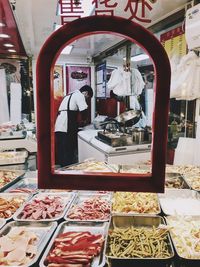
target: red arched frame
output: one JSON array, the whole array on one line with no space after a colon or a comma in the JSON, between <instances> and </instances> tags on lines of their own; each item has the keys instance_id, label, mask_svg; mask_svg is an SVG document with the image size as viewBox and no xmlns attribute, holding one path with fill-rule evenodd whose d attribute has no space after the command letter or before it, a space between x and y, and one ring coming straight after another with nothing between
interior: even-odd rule
<instances>
[{"instance_id":1,"label":"red arched frame","mask_svg":"<svg viewBox=\"0 0 200 267\"><path fill-rule=\"evenodd\" d=\"M166 148L167 144L168 115L170 82L170 66L168 57L163 47L156 37L146 29L140 25L132 21L123 18L112 16L92 16L76 20L65 25L51 35L47 40L41 50L38 58L36 75L37 85L37 129L38 151L38 182L39 188L62 188L84 190L107 190L153 192L164 192ZM73 172L70 174L60 174L54 171L54 132L53 109L51 103L53 99L53 71L56 60L63 48L77 39L86 36L100 33L109 33L122 36L137 44L144 49L153 61L155 73L155 99L153 119L153 136L151 157L152 159L152 170L151 174L127 174L105 173L79 173Z\"/></svg>"}]
</instances>

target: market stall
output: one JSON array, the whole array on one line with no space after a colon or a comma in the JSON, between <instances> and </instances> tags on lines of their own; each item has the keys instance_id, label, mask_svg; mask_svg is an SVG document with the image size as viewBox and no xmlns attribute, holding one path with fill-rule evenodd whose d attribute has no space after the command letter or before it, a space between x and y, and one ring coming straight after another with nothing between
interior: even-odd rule
<instances>
[{"instance_id":1,"label":"market stall","mask_svg":"<svg viewBox=\"0 0 200 267\"><path fill-rule=\"evenodd\" d=\"M31 153L36 157L40 145L37 141L37 131L34 120L29 123L25 119L26 129L23 120L16 124L9 122L9 101L4 101L5 106L0 107L6 114L1 113L0 118L5 120L0 127L0 266L67 267L113 267L117 266L144 267L200 267L200 194L199 140L200 135L198 75L194 74L198 71L199 43L193 37L200 32L192 27L200 8L197 1L150 1L138 1L137 7L142 13L134 18L148 27L162 43L170 57L173 77L173 86L168 129L168 152L175 152L175 164L166 165L165 176L165 193L114 191L111 184L109 191L96 190L46 189L39 189L37 165L35 159L31 165L26 163ZM54 87L52 108L54 112L51 119L55 122L58 108L63 97L79 86L86 83L94 89L93 99L88 104L87 127L80 121L78 136L77 162L69 166L56 166L57 172L65 174L81 174L87 182L87 173L93 173L99 180L106 175L123 175L147 175L151 173L152 126L155 70L149 57L133 63L131 58L143 54L140 48L119 36L101 35L96 34L73 42L71 55L60 55L55 66L53 83ZM10 9L5 9L9 1L0 0L0 7L6 13L13 11L28 55L34 55L29 61L23 58L27 56L16 34L13 40L16 50L9 60L22 76L18 81L14 72L15 68L0 62L0 66L7 78L1 84L3 88L3 97L0 90L0 104L5 100L5 91L10 101L10 82L16 81L22 85L22 101L18 107L22 104L23 112L29 114L27 118L33 119L33 96L35 88L35 61L42 44L53 30L52 21L65 24L69 18L64 1L60 1L60 15L54 16L58 1L29 1L25 0L11 1ZM81 15L78 5L87 2L86 15L103 12L102 5L106 5L106 11L120 15L124 13L127 17L134 1L128 1L125 7L118 4L126 1L99 2L96 7L89 8L88 1L75 1L76 5L69 1L77 14ZM192 52L187 56L184 28L181 24L186 14L187 41ZM8 52L0 38L0 56L6 57ZM1 23L2 16L0 11L0 29L7 29ZM184 146L182 141L191 142L189 147ZM183 87L189 84L189 88L185 92ZM191 63L192 71L186 71ZM195 85L191 82L195 76ZM10 71L6 75L4 69ZM41 11L48 8L48 12ZM141 8L144 2L143 13Z\"/></svg>"}]
</instances>

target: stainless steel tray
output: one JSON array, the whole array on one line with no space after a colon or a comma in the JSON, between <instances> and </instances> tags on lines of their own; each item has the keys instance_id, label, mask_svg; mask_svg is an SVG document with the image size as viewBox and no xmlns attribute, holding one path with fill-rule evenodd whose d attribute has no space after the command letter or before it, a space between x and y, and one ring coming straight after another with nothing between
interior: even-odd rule
<instances>
[{"instance_id":1,"label":"stainless steel tray","mask_svg":"<svg viewBox=\"0 0 200 267\"><path fill-rule=\"evenodd\" d=\"M14 184L9 187L9 188L5 190L5 192L9 192L12 193L9 191L17 189L21 189L25 188L33 190L34 191L30 194L34 194L38 192L37 179L35 178L24 178L22 179L21 179Z\"/></svg>"},{"instance_id":2,"label":"stainless steel tray","mask_svg":"<svg viewBox=\"0 0 200 267\"><path fill-rule=\"evenodd\" d=\"M91 233L92 234L100 234L104 236L106 238L107 233L108 229L108 223L106 222L77 222L65 221L59 225L50 242L46 250L43 255L39 265L41 267L45 267L48 265L45 265L45 260L53 246L55 238L60 234L73 231L78 232L83 232L87 231ZM99 256L94 258L91 264L91 267L103 267L105 264L105 241L101 252Z\"/></svg>"},{"instance_id":3,"label":"stainless steel tray","mask_svg":"<svg viewBox=\"0 0 200 267\"><path fill-rule=\"evenodd\" d=\"M187 175L183 175L184 178L187 183L191 189L196 191L200 193L200 174L193 174L193 175L191 174L192 177L187 177Z\"/></svg>"},{"instance_id":4,"label":"stainless steel tray","mask_svg":"<svg viewBox=\"0 0 200 267\"><path fill-rule=\"evenodd\" d=\"M198 253L198 257L189 257L182 255L179 249L180 248L182 252L182 248L183 249L187 251L187 253L191 255L191 248L186 249L189 243L192 247L192 245L196 245L194 244L194 240L190 240L191 234L191 233L186 232L188 231L189 228L193 226L194 222L198 222L197 230L197 232L200 226L200 216L189 216L185 217L175 216L168 216L164 219L166 219L167 225L169 225L170 233L173 244L176 252L178 256L182 259L192 261L200 261L200 252ZM179 232L180 230L180 225L181 223L181 228L186 221L187 223L186 228L183 228L184 234L187 233L187 240L183 240L183 234L181 233L180 232L180 237L178 234L176 231L176 228ZM170 220L174 221L174 222L176 225L174 229L172 231ZM174 235L179 236L180 238L180 242L177 242L176 237L175 239Z\"/></svg>"},{"instance_id":5,"label":"stainless steel tray","mask_svg":"<svg viewBox=\"0 0 200 267\"><path fill-rule=\"evenodd\" d=\"M23 267L27 267L32 265L37 262L38 259L40 255L44 249L50 238L57 226L57 222L19 222L14 221L7 223L0 231L0 236L3 236L9 233L11 230L16 229L19 227L25 227L29 230L35 233L39 238L38 242L37 243L37 253L33 259L28 263L30 264L22 265ZM9 265L1 265L1 267L6 267ZM10 265L8 266L16 267L16 265Z\"/></svg>"},{"instance_id":6,"label":"stainless steel tray","mask_svg":"<svg viewBox=\"0 0 200 267\"><path fill-rule=\"evenodd\" d=\"M0 198L7 199L7 200L17 197L23 197L25 200L23 204L17 209L16 210L9 218L2 218L5 219L7 221L13 218L20 208L29 200L30 200L31 197L30 194L24 193L11 193L13 194L8 193L4 192L6 193L2 192L4 193L0 193Z\"/></svg>"},{"instance_id":7,"label":"stainless steel tray","mask_svg":"<svg viewBox=\"0 0 200 267\"><path fill-rule=\"evenodd\" d=\"M75 172L73 171L80 172L116 172L114 173L118 172L118 166L115 164L107 164L109 163L93 160L87 160L89 161L85 161L73 164L57 169L56 171L63 172Z\"/></svg>"},{"instance_id":8,"label":"stainless steel tray","mask_svg":"<svg viewBox=\"0 0 200 267\"><path fill-rule=\"evenodd\" d=\"M22 214L21 214L26 204L28 203L30 204L33 200L37 198L38 199L42 199L46 197L47 196L56 197L60 197L63 199L64 203L64 208L62 212L61 212L59 216L49 219L40 219L37 221L43 221L47 222L51 221L55 221L59 220L63 218L66 212L70 206L75 196L75 194L70 192L66 192L68 193L41 193L37 194L29 201L22 206L13 217L14 220L19 221L25 221L34 222L37 220L31 219L22 219Z\"/></svg>"},{"instance_id":9,"label":"stainless steel tray","mask_svg":"<svg viewBox=\"0 0 200 267\"><path fill-rule=\"evenodd\" d=\"M166 173L165 180L165 188L176 189L190 189L189 185L188 184L185 180L181 174L177 173Z\"/></svg>"},{"instance_id":10,"label":"stainless steel tray","mask_svg":"<svg viewBox=\"0 0 200 267\"><path fill-rule=\"evenodd\" d=\"M122 164L124 165L119 165L120 171L118 172L123 173L134 173L145 174L145 173L147 174L151 172L151 166L145 165L126 165Z\"/></svg>"},{"instance_id":11,"label":"stainless steel tray","mask_svg":"<svg viewBox=\"0 0 200 267\"><path fill-rule=\"evenodd\" d=\"M28 156L28 152L25 150L21 151L14 151L0 152L0 166L3 165L10 165L21 164L25 163L26 160ZM6 155L7 157L4 156Z\"/></svg>"},{"instance_id":12,"label":"stainless steel tray","mask_svg":"<svg viewBox=\"0 0 200 267\"><path fill-rule=\"evenodd\" d=\"M2 171L10 172L14 172L16 174L14 179L13 179L9 182L4 185L5 186L0 187L0 192L4 191L9 187L15 183L23 177L25 173L25 171L16 170L6 169L0 169L0 173Z\"/></svg>"},{"instance_id":13,"label":"stainless steel tray","mask_svg":"<svg viewBox=\"0 0 200 267\"><path fill-rule=\"evenodd\" d=\"M65 220L70 221L87 221L96 222L100 221L101 222L107 221L111 218L110 217L109 215L108 219L101 219L103 220L98 219L88 220L70 219L68 216L71 210L72 209L76 206L81 204L82 203L86 200L90 199L94 197L99 197L104 200L107 200L110 205L110 215L111 213L111 194L93 194L85 192L86 193L82 192L84 193L78 193L71 204L71 205L66 214L64 217Z\"/></svg>"},{"instance_id":14,"label":"stainless steel tray","mask_svg":"<svg viewBox=\"0 0 200 267\"><path fill-rule=\"evenodd\" d=\"M156 227L154 228L162 227L165 223L164 219L160 216L154 215L156 216L148 216L144 215L140 216L138 215L132 216L126 215L128 216L112 216L109 227L109 232L111 231L115 228L125 229L130 227L141 228L149 228ZM161 261L171 260L174 256L174 252L171 240L169 234L167 234L167 239L168 251L170 255L169 257L161 258L146 257L142 258L137 257L131 258L126 258L110 256L109 253L110 248L109 247L109 235L106 242L106 251L105 255L107 260L109 263L116 262L121 263L120 267L121 266L125 266L132 261L137 261L139 262L147 260L149 262L150 260Z\"/></svg>"},{"instance_id":15,"label":"stainless steel tray","mask_svg":"<svg viewBox=\"0 0 200 267\"><path fill-rule=\"evenodd\" d=\"M159 194L159 198L161 207L165 215L186 215L195 216L200 215L200 196L197 191L186 189L166 189L164 194Z\"/></svg>"},{"instance_id":16,"label":"stainless steel tray","mask_svg":"<svg viewBox=\"0 0 200 267\"><path fill-rule=\"evenodd\" d=\"M157 203L157 208L158 208L156 212L144 212L140 211L142 212L137 211L139 212L133 211L126 212L120 211L122 212L118 211L114 211L112 207L112 211L111 211L113 215L117 215L121 216L126 215L157 215L161 213L161 209L158 196L159 195L155 194L157 198L156 205ZM134 198L132 198L131 202L131 206L134 202ZM113 195L112 203L113 205L114 199L115 192ZM122 192L118 192L121 193L123 194L123 192ZM128 192L124 192L125 193L130 193ZM121 202L120 205L123 205ZM141 205L141 209L143 208ZM130 194L132 193L131 191ZM141 193L144 194L146 193ZM151 194L153 193L148 193ZM116 193L118 193L117 191Z\"/></svg>"}]
</instances>

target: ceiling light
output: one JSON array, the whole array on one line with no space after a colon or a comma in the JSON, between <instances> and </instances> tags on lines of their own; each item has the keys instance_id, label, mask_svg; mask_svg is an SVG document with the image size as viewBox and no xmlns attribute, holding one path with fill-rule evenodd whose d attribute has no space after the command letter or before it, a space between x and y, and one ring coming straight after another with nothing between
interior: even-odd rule
<instances>
[{"instance_id":1,"label":"ceiling light","mask_svg":"<svg viewBox=\"0 0 200 267\"><path fill-rule=\"evenodd\" d=\"M73 48L73 46L72 45L68 45L70 46L66 46L62 51L61 54L64 54L69 55L71 52Z\"/></svg>"},{"instance_id":2,"label":"ceiling light","mask_svg":"<svg viewBox=\"0 0 200 267\"><path fill-rule=\"evenodd\" d=\"M12 49L8 49L9 52L16 52L16 50Z\"/></svg>"},{"instance_id":3,"label":"ceiling light","mask_svg":"<svg viewBox=\"0 0 200 267\"><path fill-rule=\"evenodd\" d=\"M136 55L131 57L131 61L140 61L144 60L149 59L149 56L146 54L138 54L140 55Z\"/></svg>"},{"instance_id":4,"label":"ceiling light","mask_svg":"<svg viewBox=\"0 0 200 267\"><path fill-rule=\"evenodd\" d=\"M0 22L0 27L5 27L6 25L4 23Z\"/></svg>"},{"instance_id":5,"label":"ceiling light","mask_svg":"<svg viewBox=\"0 0 200 267\"><path fill-rule=\"evenodd\" d=\"M9 38L10 36L6 34L0 34L0 38Z\"/></svg>"},{"instance_id":6,"label":"ceiling light","mask_svg":"<svg viewBox=\"0 0 200 267\"><path fill-rule=\"evenodd\" d=\"M13 47L15 46L9 43L7 43L3 45L6 47Z\"/></svg>"}]
</instances>

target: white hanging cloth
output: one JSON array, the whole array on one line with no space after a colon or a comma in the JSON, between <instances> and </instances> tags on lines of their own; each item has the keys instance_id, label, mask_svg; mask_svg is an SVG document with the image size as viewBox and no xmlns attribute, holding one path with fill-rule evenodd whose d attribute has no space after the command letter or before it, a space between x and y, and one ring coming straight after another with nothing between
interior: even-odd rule
<instances>
[{"instance_id":1,"label":"white hanging cloth","mask_svg":"<svg viewBox=\"0 0 200 267\"><path fill-rule=\"evenodd\" d=\"M7 123L9 120L9 116L8 99L7 95L6 78L6 74L4 69L0 69L0 124Z\"/></svg>"},{"instance_id":2,"label":"white hanging cloth","mask_svg":"<svg viewBox=\"0 0 200 267\"><path fill-rule=\"evenodd\" d=\"M114 94L118 95L119 96L124 96L131 95L131 73L123 70L122 68L119 68L112 71L111 76L107 84L108 90L113 90Z\"/></svg>"},{"instance_id":3,"label":"white hanging cloth","mask_svg":"<svg viewBox=\"0 0 200 267\"><path fill-rule=\"evenodd\" d=\"M139 96L142 92L143 88L144 90L145 84L145 83L143 79L141 74L138 69L132 68L131 71L131 79L132 95L134 95Z\"/></svg>"},{"instance_id":4,"label":"white hanging cloth","mask_svg":"<svg viewBox=\"0 0 200 267\"><path fill-rule=\"evenodd\" d=\"M22 90L21 85L20 83L16 83L12 82L10 86L10 119L12 123L16 125L21 123L22 111Z\"/></svg>"},{"instance_id":5,"label":"white hanging cloth","mask_svg":"<svg viewBox=\"0 0 200 267\"><path fill-rule=\"evenodd\" d=\"M173 61L172 64L172 68L171 85L171 89L170 96L171 98L175 98L178 100L193 100L200 97L200 60L198 56L192 51L191 50L188 54L183 57L182 58L176 69L174 68L173 67Z\"/></svg>"},{"instance_id":6,"label":"white hanging cloth","mask_svg":"<svg viewBox=\"0 0 200 267\"><path fill-rule=\"evenodd\" d=\"M140 110L141 108L141 107L137 98L134 94L133 96L131 96L129 97L130 109L136 110Z\"/></svg>"}]
</instances>

